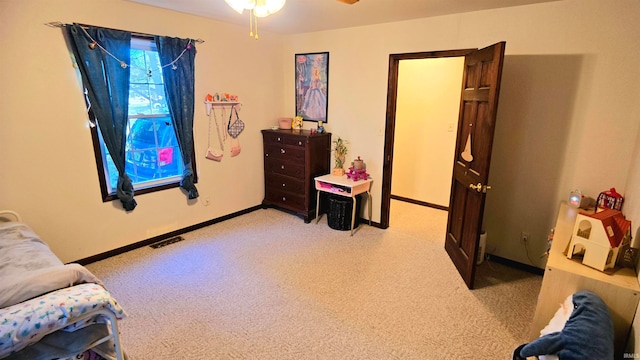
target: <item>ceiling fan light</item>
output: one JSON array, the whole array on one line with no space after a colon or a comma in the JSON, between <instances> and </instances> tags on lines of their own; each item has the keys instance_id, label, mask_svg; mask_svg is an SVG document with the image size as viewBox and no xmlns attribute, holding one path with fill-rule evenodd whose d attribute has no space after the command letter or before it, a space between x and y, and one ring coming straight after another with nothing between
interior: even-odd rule
<instances>
[{"instance_id":1,"label":"ceiling fan light","mask_svg":"<svg viewBox=\"0 0 640 360\"><path fill-rule=\"evenodd\" d=\"M278 11L284 6L286 0L225 0L226 3L240 14L246 9L250 11L250 25L251 29L250 36L254 37L253 30L255 25L256 32L255 39L258 39L257 30L257 17L265 17Z\"/></svg>"},{"instance_id":2,"label":"ceiling fan light","mask_svg":"<svg viewBox=\"0 0 640 360\"><path fill-rule=\"evenodd\" d=\"M268 7L270 15L280 10L285 5L286 1L287 0L267 0L266 3L267 8Z\"/></svg>"},{"instance_id":3,"label":"ceiling fan light","mask_svg":"<svg viewBox=\"0 0 640 360\"><path fill-rule=\"evenodd\" d=\"M245 9L246 9L250 10L255 8L257 6L257 2L260 0L244 0L245 4Z\"/></svg>"},{"instance_id":4,"label":"ceiling fan light","mask_svg":"<svg viewBox=\"0 0 640 360\"><path fill-rule=\"evenodd\" d=\"M284 6L286 0L256 0L256 6L253 10L256 17L265 17L278 11Z\"/></svg>"},{"instance_id":5,"label":"ceiling fan light","mask_svg":"<svg viewBox=\"0 0 640 360\"><path fill-rule=\"evenodd\" d=\"M244 6L245 1L243 0L225 0L226 3L234 10L240 14L242 14L244 10L245 6Z\"/></svg>"},{"instance_id":6,"label":"ceiling fan light","mask_svg":"<svg viewBox=\"0 0 640 360\"><path fill-rule=\"evenodd\" d=\"M254 16L259 17L265 17L271 14L269 12L267 7L265 6L256 6L253 10L253 12Z\"/></svg>"}]
</instances>

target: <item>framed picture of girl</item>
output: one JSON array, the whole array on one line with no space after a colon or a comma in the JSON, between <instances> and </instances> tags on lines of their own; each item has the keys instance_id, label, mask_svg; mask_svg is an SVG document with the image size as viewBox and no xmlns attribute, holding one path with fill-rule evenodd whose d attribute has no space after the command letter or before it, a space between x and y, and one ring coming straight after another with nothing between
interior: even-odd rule
<instances>
[{"instance_id":1,"label":"framed picture of girl","mask_svg":"<svg viewBox=\"0 0 640 360\"><path fill-rule=\"evenodd\" d=\"M296 102L296 116L300 116L306 121L318 121L327 122L328 102L328 86L329 56L329 52L319 52L317 53L295 54Z\"/></svg>"}]
</instances>

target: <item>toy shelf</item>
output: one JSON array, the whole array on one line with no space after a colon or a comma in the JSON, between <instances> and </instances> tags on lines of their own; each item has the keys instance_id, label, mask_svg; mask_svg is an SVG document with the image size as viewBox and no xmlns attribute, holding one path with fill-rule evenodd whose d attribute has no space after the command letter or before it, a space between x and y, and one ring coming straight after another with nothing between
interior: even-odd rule
<instances>
[{"instance_id":1,"label":"toy shelf","mask_svg":"<svg viewBox=\"0 0 640 360\"><path fill-rule=\"evenodd\" d=\"M222 106L233 106L241 104L238 102L222 101L214 102L204 101L205 104L210 104L215 107Z\"/></svg>"},{"instance_id":2,"label":"toy shelf","mask_svg":"<svg viewBox=\"0 0 640 360\"><path fill-rule=\"evenodd\" d=\"M565 202L561 202L558 214L553 241L546 267L530 334L531 339L537 338L540 334L540 330L544 328L567 297L579 290L589 290L599 295L607 305L612 315L616 358L621 358L624 348L640 297L640 288L635 270L631 268L617 268L611 273L602 272L583 264L576 259L568 259L565 254L570 241L577 215L582 210L571 207Z\"/></svg>"}]
</instances>

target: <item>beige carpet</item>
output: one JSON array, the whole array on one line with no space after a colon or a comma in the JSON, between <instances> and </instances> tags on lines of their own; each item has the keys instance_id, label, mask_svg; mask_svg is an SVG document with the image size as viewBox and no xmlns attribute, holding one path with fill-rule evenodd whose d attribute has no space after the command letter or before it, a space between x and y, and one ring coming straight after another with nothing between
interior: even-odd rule
<instances>
[{"instance_id":1,"label":"beige carpet","mask_svg":"<svg viewBox=\"0 0 640 360\"><path fill-rule=\"evenodd\" d=\"M183 235L185 240L159 249L143 248L88 265L124 307L130 316L120 323L123 345L130 359L509 359L513 349L526 340L542 278L488 261L478 267L477 290L468 290L444 250L446 212L392 200L390 229L384 230L363 225L352 238L348 232L329 229L324 216L319 223L305 224L300 218L274 209L260 210Z\"/></svg>"}]
</instances>

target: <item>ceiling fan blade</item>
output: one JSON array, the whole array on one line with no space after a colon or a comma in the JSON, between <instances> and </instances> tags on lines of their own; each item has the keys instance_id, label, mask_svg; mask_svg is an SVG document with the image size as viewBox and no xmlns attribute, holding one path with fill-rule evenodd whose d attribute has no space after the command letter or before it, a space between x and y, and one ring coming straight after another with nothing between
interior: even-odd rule
<instances>
[{"instance_id":1,"label":"ceiling fan blade","mask_svg":"<svg viewBox=\"0 0 640 360\"><path fill-rule=\"evenodd\" d=\"M337 0L337 1L348 4L354 4L360 0Z\"/></svg>"}]
</instances>

